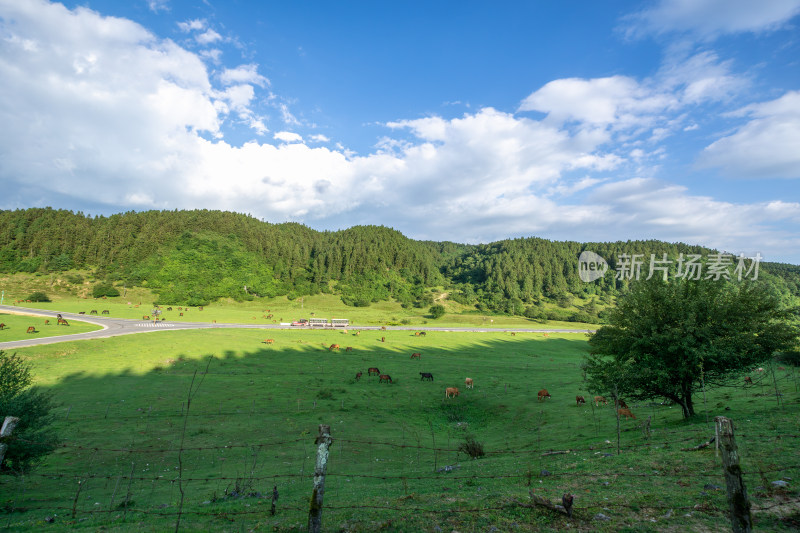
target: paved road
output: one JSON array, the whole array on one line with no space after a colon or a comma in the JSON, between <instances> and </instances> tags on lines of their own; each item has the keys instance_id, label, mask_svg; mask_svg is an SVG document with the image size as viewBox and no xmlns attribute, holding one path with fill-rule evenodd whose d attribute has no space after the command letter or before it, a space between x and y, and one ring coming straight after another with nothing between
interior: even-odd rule
<instances>
[{"instance_id":1,"label":"paved road","mask_svg":"<svg viewBox=\"0 0 800 533\"><path fill-rule=\"evenodd\" d=\"M100 325L103 329L90 332L41 338L36 339L0 342L0 349L4 350L39 345L58 343L68 341L111 337L115 336L159 331L226 328L249 329L309 329L283 325L268 325L192 322L144 321L140 320L90 316L71 313L61 312L62 317L68 320L75 320ZM468 328L446 327L419 327L389 326L386 330L473 332L504 332L553 333L586 333L592 331L584 329L570 329L566 330L550 329L504 328ZM0 312L5 312L50 317L56 317L60 312L4 305L0 307ZM380 330L381 326L350 326L350 329L371 330Z\"/></svg>"}]
</instances>

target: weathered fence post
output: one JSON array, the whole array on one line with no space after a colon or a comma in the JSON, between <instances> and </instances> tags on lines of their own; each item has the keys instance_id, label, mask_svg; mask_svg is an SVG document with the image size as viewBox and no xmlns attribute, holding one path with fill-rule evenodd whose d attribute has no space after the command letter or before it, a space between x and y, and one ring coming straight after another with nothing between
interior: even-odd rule
<instances>
[{"instance_id":1,"label":"weathered fence post","mask_svg":"<svg viewBox=\"0 0 800 533\"><path fill-rule=\"evenodd\" d=\"M742 478L742 471L739 462L739 457L734 437L732 420L718 415L715 420L719 436L720 446L722 450L723 471L725 476L732 528L733 532L737 533L741 532L748 533L752 531L752 520L750 504Z\"/></svg>"},{"instance_id":2,"label":"weathered fence post","mask_svg":"<svg viewBox=\"0 0 800 533\"><path fill-rule=\"evenodd\" d=\"M19 422L19 418L11 416L6 416L0 430L0 439L0 465L2 465L8 446L3 440L10 437L13 431Z\"/></svg>"},{"instance_id":3,"label":"weathered fence post","mask_svg":"<svg viewBox=\"0 0 800 533\"><path fill-rule=\"evenodd\" d=\"M308 527L308 531L312 533L319 533L321 530L321 519L323 506L324 486L327 463L329 455L329 448L333 442L330 433L330 426L319 424L319 434L315 442L318 446L316 460L314 475L314 482L309 511Z\"/></svg>"}]
</instances>

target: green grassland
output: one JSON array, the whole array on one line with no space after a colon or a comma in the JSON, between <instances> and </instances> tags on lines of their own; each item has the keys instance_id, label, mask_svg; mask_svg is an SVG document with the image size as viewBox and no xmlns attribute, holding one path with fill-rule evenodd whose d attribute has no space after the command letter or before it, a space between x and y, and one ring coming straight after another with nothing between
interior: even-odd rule
<instances>
[{"instance_id":1,"label":"green grassland","mask_svg":"<svg viewBox=\"0 0 800 533\"><path fill-rule=\"evenodd\" d=\"M79 321L69 320L67 325L58 325L56 319L47 317L4 313L0 311L0 322L6 326L0 331L0 342L33 339L63 335L68 335L88 332L98 330L102 326ZM31 333L26 332L30 326L35 327L35 332Z\"/></svg>"},{"instance_id":2,"label":"green grassland","mask_svg":"<svg viewBox=\"0 0 800 533\"><path fill-rule=\"evenodd\" d=\"M385 301L374 303L368 307L354 307L343 305L340 295L320 294L291 300L284 296L272 298L260 298L253 301L237 302L227 299L204 306L202 312L196 307L178 309L177 305L169 312L164 305L162 317L170 321L235 323L242 324L273 324L311 317L326 318L348 318L352 324L365 326L390 325L500 328L595 329L598 325L551 320L543 322L519 316L480 313L446 298L446 293L439 291L437 296L448 312L443 317L433 320L428 313L428 309L404 308L397 302ZM124 296L96 299L90 296L89 281L83 286L74 286L56 274L38 275L17 273L0 277L0 287L6 287L5 304L24 307L88 314L94 309L102 319L102 310L108 310L111 317L140 319L151 314L155 297L149 290L139 287L124 290ZM45 291L52 301L37 303L23 301L34 291ZM580 305L588 302L576 298L575 304ZM569 310L578 310L574 304Z\"/></svg>"},{"instance_id":3,"label":"green grassland","mask_svg":"<svg viewBox=\"0 0 800 533\"><path fill-rule=\"evenodd\" d=\"M690 422L681 421L680 409L661 405L631 405L637 420L621 420L620 454L617 450L617 421L610 406L576 405L575 395L584 395L580 365L587 348L584 334L430 332L424 337L409 331L269 331L274 344L264 344L264 331L229 330L167 331L19 349L33 365L38 385L53 392L60 404L55 422L65 443L31 474L19 478L0 477L0 526L12 531L52 530L161 531L175 529L183 482L182 531L305 531L319 424L330 424L334 441L328 465L323 520L325 531L558 531L719 531L729 528L724 487L721 464L712 447L699 451L680 451L713 437L713 416L724 415L734 419L747 489L756 507L773 507L754 516L757 530L789 531L798 525L797 483L800 478L799 374L774 368L782 402L777 404L771 372L754 375L755 386L713 390L697 400L699 416ZM575 516L571 521L544 508L530 509L530 491L556 502L568 491L575 495ZM486 456L474 460L458 449L469 434L484 446ZM243 308L219 306L219 316L238 322L248 313ZM367 376L367 367L377 367L394 378L391 385ZM637 425L651 416L652 436L647 440ZM269 514L273 486L279 490L276 515ZM458 398L444 399L448 385L461 388ZM547 388L553 398L538 403L537 390ZM789 479L789 488L772 488L771 481ZM421 381L419 372L432 372L435 381ZM464 378L474 378L475 389L465 390ZM216 311L212 305L201 314L205 320ZM336 342L342 351L327 351ZM598 512L611 520L595 520Z\"/></svg>"}]
</instances>

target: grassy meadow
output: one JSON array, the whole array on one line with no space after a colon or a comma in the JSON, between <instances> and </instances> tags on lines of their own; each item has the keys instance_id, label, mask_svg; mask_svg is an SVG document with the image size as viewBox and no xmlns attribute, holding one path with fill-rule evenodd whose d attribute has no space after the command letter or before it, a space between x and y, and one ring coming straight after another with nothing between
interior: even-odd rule
<instances>
[{"instance_id":1,"label":"grassy meadow","mask_svg":"<svg viewBox=\"0 0 800 533\"><path fill-rule=\"evenodd\" d=\"M754 513L756 530L791 531L800 524L796 486L800 478L800 374L774 368L782 403L777 404L771 370L754 377L755 386L718 389L696 398L699 417L682 422L679 408L652 404L631 406L637 420L622 420L617 454L617 421L610 406L576 405L575 395L584 395L580 365L588 345L583 334L429 332L425 337L406 331L268 331L230 329L148 333L16 350L32 363L38 384L57 398L56 425L65 442L29 476L0 478L0 527L12 531L52 530L161 531L174 530L183 490L182 531L305 531L319 424L330 424L333 437L325 489L324 530L329 531L718 531L730 528L721 464L712 447L699 451L680 451L712 438L714 415L733 418L747 487L755 507L770 507ZM556 503L567 490L576 496L572 520L542 508L530 509L530 491ZM219 305L184 318L246 321L249 307ZM380 323L397 311L376 307L348 317L358 323ZM123 308L62 299L64 310L112 309L112 316L123 316ZM486 455L475 460L459 449L469 435L482 445ZM311 297L301 310L273 305L284 320L309 315ZM372 366L393 377L391 385L366 374ZM638 424L650 416L653 435L647 440ZM276 515L270 515L273 486L279 493ZM460 387L459 397L444 399L444 388ZM546 387L553 398L539 403L536 391ZM321 299L316 316L331 318ZM432 372L435 381L421 381L419 372ZM474 378L475 389L465 390L464 378ZM776 479L790 482L787 488L771 487ZM327 351L336 342L342 351Z\"/></svg>"},{"instance_id":2,"label":"grassy meadow","mask_svg":"<svg viewBox=\"0 0 800 533\"><path fill-rule=\"evenodd\" d=\"M56 318L6 313L0 312L0 323L5 325L0 331L0 342L39 338L82 333L98 330L101 326L84 322L72 320L68 321L69 326L58 325ZM29 327L34 327L36 332L28 333Z\"/></svg>"}]
</instances>

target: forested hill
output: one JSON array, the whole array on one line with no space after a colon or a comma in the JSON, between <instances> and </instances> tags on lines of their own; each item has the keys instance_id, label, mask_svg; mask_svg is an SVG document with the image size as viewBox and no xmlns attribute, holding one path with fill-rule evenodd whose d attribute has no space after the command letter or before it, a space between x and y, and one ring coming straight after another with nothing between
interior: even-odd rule
<instances>
[{"instance_id":1,"label":"forested hill","mask_svg":"<svg viewBox=\"0 0 800 533\"><path fill-rule=\"evenodd\" d=\"M588 249L607 259L613 270L615 258L621 253L677 257L679 253L707 255L713 251L701 247L652 241L632 241L609 243L556 242L537 238L507 240L484 245L471 245L413 240L392 229L380 226L360 226L333 232L319 232L297 223L270 224L243 214L208 210L131 212L104 217L47 208L0 211L0 272L56 272L74 269L93 269L96 276L113 283L146 286L158 293L160 302L196 305L222 297L249 299L257 296L300 295L335 291L349 305L364 305L393 298L404 305L427 306L433 302L430 287L445 287L453 300L482 309L521 314L542 299L562 301L572 295L614 295L626 286L609 275L591 284L579 281L577 256ZM762 263L765 278L783 293L800 295L800 266Z\"/></svg>"}]
</instances>

